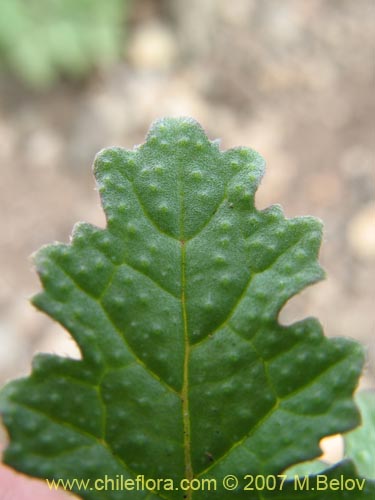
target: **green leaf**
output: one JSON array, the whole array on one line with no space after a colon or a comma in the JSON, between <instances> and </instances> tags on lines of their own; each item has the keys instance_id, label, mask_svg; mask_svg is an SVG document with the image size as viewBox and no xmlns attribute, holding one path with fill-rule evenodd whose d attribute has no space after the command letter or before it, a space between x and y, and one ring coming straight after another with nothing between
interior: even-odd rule
<instances>
[{"instance_id":1,"label":"green leaf","mask_svg":"<svg viewBox=\"0 0 375 500\"><path fill-rule=\"evenodd\" d=\"M329 464L321 460L317 459L310 461L304 462L293 466L287 469L284 473L287 474L288 478L292 478L296 475L301 476L313 474L323 473L329 466Z\"/></svg>"},{"instance_id":2,"label":"green leaf","mask_svg":"<svg viewBox=\"0 0 375 500\"><path fill-rule=\"evenodd\" d=\"M344 458L352 461L356 466L358 472L364 477L375 479L375 458L374 454L375 446L375 393L372 391L361 391L355 395L355 400L360 410L361 416L361 425L355 430L346 434L343 436L345 449ZM292 478L296 475L300 475L324 473L323 471L328 468L328 464L318 459L302 463L293 466L284 472L288 477Z\"/></svg>"},{"instance_id":3,"label":"green leaf","mask_svg":"<svg viewBox=\"0 0 375 500\"><path fill-rule=\"evenodd\" d=\"M278 500L372 500L375 496L375 482L359 477L353 464L349 461L343 461L335 466L320 473L312 476L308 476L296 477L289 481L285 482L281 491L267 492L262 498L269 500L277 499Z\"/></svg>"},{"instance_id":4,"label":"green leaf","mask_svg":"<svg viewBox=\"0 0 375 500\"><path fill-rule=\"evenodd\" d=\"M364 476L375 480L375 397L375 392L363 391L357 394L355 399L361 411L362 423L360 427L354 431L349 433L344 436L345 452L345 456L351 459L356 465L359 472Z\"/></svg>"},{"instance_id":5,"label":"green leaf","mask_svg":"<svg viewBox=\"0 0 375 500\"><path fill-rule=\"evenodd\" d=\"M11 440L4 461L23 473L44 478L97 478L102 476L132 478L142 473L146 478L216 478L220 484L225 474L277 474L288 466L320 456L319 441L323 436L353 429L360 422L352 396L364 360L361 347L348 339L326 339L317 320L310 318L288 326L278 324L278 315L284 304L304 287L324 277L317 260L321 237L321 223L312 217L286 219L277 205L259 212L254 206L254 195L263 174L264 162L257 153L244 147L221 152L216 142L211 142L197 123L188 119L166 119L154 123L145 144L130 151L119 148L103 150L95 160L95 172L107 220L106 230L82 223L75 227L71 245L57 244L42 248L34 259L45 291L33 298L34 305L62 324L72 335L81 349L82 360L65 359L54 355L39 355L34 359L32 376L9 384L2 393L0 406ZM128 491L129 499L205 499L208 493L175 491L153 492ZM80 491L82 499L123 499L124 492ZM214 498L260 498L248 491L226 492L219 486Z\"/></svg>"}]
</instances>

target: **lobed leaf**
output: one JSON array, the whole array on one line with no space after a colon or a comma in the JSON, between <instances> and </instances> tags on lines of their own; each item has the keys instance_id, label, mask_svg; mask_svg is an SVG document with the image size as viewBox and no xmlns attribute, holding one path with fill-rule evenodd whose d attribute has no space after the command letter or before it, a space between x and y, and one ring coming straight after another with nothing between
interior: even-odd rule
<instances>
[{"instance_id":1,"label":"lobed leaf","mask_svg":"<svg viewBox=\"0 0 375 500\"><path fill-rule=\"evenodd\" d=\"M311 318L285 327L278 322L279 311L292 296L324 276L316 260L321 240L321 222L311 217L286 219L277 205L261 211L254 207L254 196L264 171L264 161L254 150L238 148L222 152L208 138L197 123L189 119L165 119L154 123L144 144L130 152L119 147L102 151L95 160L95 173L108 223L104 230L82 222L75 227L71 245L57 244L43 247L34 258L45 291L34 297L33 304L56 320L69 331L81 350L82 360L65 359L55 355L37 355L30 377L10 383L2 392L0 407L11 439L4 461L18 470L37 477L59 478L117 476L133 478L142 473L149 478L217 478L219 482L227 474L276 474L297 463L320 456L319 441L325 435L346 431L358 425L359 415L351 397L364 361L361 347L350 340L325 338L317 320ZM201 491L133 492L127 494L134 499L204 499L207 494ZM81 497L90 500L123 498L123 492L80 491ZM217 498L261 498L245 492L220 492L209 494Z\"/></svg>"}]
</instances>

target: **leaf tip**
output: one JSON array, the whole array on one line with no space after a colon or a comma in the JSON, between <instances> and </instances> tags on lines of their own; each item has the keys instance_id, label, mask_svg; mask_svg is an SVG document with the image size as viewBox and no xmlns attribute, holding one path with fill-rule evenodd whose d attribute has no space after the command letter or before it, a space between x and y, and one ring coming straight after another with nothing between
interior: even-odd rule
<instances>
[{"instance_id":1,"label":"leaf tip","mask_svg":"<svg viewBox=\"0 0 375 500\"><path fill-rule=\"evenodd\" d=\"M151 126L146 138L146 145L150 145L153 146L158 144L163 147L167 147L171 145L175 146L177 143L179 146L190 145L194 145L198 150L206 145L212 145L207 136L202 126L197 121L190 117L186 117L166 117L156 120ZM217 147L216 143L213 147Z\"/></svg>"}]
</instances>

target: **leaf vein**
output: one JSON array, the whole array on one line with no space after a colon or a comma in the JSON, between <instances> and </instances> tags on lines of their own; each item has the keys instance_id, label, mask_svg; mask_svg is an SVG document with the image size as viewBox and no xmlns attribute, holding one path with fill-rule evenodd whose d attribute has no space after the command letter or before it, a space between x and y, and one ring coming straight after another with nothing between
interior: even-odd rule
<instances>
[{"instance_id":1,"label":"leaf vein","mask_svg":"<svg viewBox=\"0 0 375 500\"><path fill-rule=\"evenodd\" d=\"M103 313L105 317L108 321L116 333L121 339L124 345L127 349L133 356L138 364L151 376L167 389L173 393L177 394L176 390L160 377L144 363L142 359L138 356L125 337L115 323L105 308L100 299L93 296L84 289L75 279L72 275L68 273L65 269L60 266L60 268L66 275L75 285L80 291L89 297L99 306Z\"/></svg>"},{"instance_id":2,"label":"leaf vein","mask_svg":"<svg viewBox=\"0 0 375 500\"><path fill-rule=\"evenodd\" d=\"M341 358L314 377L306 384L304 386L297 389L285 396L280 396L273 406L266 413L244 436L231 446L229 450L213 463L203 471L196 476L199 477L206 473L215 467L221 462L227 458L233 451L244 443L257 430L279 409L284 412L284 408L281 407L282 403L290 399L298 393L303 391L312 385L318 380L332 370L335 369L338 364L345 360L347 356L344 356ZM303 416L301 414L301 419Z\"/></svg>"}]
</instances>

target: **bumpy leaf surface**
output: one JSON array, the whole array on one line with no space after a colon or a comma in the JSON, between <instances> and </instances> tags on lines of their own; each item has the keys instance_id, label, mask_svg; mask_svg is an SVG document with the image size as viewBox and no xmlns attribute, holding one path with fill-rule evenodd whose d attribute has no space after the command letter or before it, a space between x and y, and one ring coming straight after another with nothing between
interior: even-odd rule
<instances>
[{"instance_id":1,"label":"bumpy leaf surface","mask_svg":"<svg viewBox=\"0 0 375 500\"><path fill-rule=\"evenodd\" d=\"M82 351L82 360L65 359L54 355L37 355L31 376L8 385L2 394L1 408L11 441L4 460L23 473L44 478L94 478L120 475L130 479L141 473L147 478L217 478L220 483L225 474L277 474L293 464L318 456L320 437L349 430L358 424L358 414L351 397L361 369L362 355L360 347L349 340L325 338L317 320L311 318L288 326L279 325L278 313L289 298L324 275L316 260L321 238L321 222L309 217L286 219L277 205L259 212L254 206L254 195L263 173L264 162L257 153L244 147L221 152L216 142L210 142L198 124L189 119L167 119L154 123L145 143L131 151L118 148L103 150L95 161L95 172L107 220L106 230L82 223L75 227L71 245L57 244L41 248L36 257L36 266L45 290L33 299L33 304L59 322L71 333ZM126 499L206 499L207 492L157 492L127 491ZM87 500L122 499L125 492L89 491L79 493ZM257 493L239 491L227 492L219 486L214 498L260 498Z\"/></svg>"}]
</instances>

